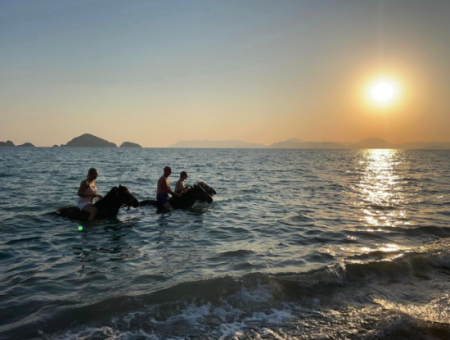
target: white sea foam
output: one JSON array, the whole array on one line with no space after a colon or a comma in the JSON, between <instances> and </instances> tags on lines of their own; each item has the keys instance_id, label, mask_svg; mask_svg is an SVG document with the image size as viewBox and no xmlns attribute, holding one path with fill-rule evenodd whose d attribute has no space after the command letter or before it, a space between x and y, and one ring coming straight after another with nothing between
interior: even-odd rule
<instances>
[{"instance_id":1,"label":"white sea foam","mask_svg":"<svg viewBox=\"0 0 450 340\"><path fill-rule=\"evenodd\" d=\"M96 339L119 340L131 340L137 338L148 340L161 340L160 337L152 333L147 333L141 330L133 331L121 332L105 326L97 328L88 327L84 330L77 333L73 333L70 331L63 335L58 336L55 340L92 340ZM173 340L181 340L180 338L178 339L173 338Z\"/></svg>"},{"instance_id":2,"label":"white sea foam","mask_svg":"<svg viewBox=\"0 0 450 340\"><path fill-rule=\"evenodd\" d=\"M235 294L235 297L240 299L245 302L249 303L250 302L266 302L272 298L272 295L270 291L270 287L266 285L261 285L259 281L255 289L247 289L246 287L242 286L241 290Z\"/></svg>"}]
</instances>

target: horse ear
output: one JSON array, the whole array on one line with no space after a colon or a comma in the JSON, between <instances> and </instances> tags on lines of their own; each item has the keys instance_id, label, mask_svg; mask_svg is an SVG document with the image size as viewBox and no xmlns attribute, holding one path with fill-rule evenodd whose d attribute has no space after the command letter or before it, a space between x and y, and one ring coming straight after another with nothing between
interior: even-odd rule
<instances>
[{"instance_id":1,"label":"horse ear","mask_svg":"<svg viewBox=\"0 0 450 340\"><path fill-rule=\"evenodd\" d=\"M123 185L119 184L119 188L123 187L121 186Z\"/></svg>"},{"instance_id":2,"label":"horse ear","mask_svg":"<svg viewBox=\"0 0 450 340\"><path fill-rule=\"evenodd\" d=\"M198 185L196 184L194 184L194 187L198 187Z\"/></svg>"}]
</instances>

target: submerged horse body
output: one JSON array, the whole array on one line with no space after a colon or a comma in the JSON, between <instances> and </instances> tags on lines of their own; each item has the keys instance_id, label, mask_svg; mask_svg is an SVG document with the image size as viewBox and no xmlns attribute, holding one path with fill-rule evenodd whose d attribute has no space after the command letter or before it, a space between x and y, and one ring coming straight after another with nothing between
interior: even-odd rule
<instances>
[{"instance_id":1,"label":"submerged horse body","mask_svg":"<svg viewBox=\"0 0 450 340\"><path fill-rule=\"evenodd\" d=\"M96 219L111 217L113 217L117 215L121 206L123 205L137 207L139 206L139 202L129 191L127 187L119 185L119 187L114 187L101 199L97 201L94 205L98 210ZM58 209L59 216L75 220L86 221L89 219L89 213L82 211L76 206L71 206Z\"/></svg>"},{"instance_id":2,"label":"submerged horse body","mask_svg":"<svg viewBox=\"0 0 450 340\"><path fill-rule=\"evenodd\" d=\"M175 209L179 209L188 208L192 207L197 200L206 202L211 203L213 202L211 195L204 190L202 186L198 185L194 185L194 187L190 189L186 192L182 194L180 198L174 197L170 198L169 201L170 205ZM151 205L155 206L160 207L157 201L151 200L140 201L140 206L144 206Z\"/></svg>"}]
</instances>

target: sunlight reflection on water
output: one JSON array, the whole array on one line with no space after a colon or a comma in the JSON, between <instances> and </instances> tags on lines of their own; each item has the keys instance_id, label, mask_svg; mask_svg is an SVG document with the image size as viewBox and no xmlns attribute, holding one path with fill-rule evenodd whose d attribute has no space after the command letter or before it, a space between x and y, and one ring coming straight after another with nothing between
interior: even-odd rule
<instances>
[{"instance_id":1,"label":"sunlight reflection on water","mask_svg":"<svg viewBox=\"0 0 450 340\"><path fill-rule=\"evenodd\" d=\"M405 198L403 192L403 186L404 182L396 171L399 166L404 167L404 162L403 151L399 150L389 150L381 149L379 150L365 150L362 154L364 160L360 162L363 166L362 172L362 176L358 185L361 202L365 206L362 208L363 216L361 220L365 222L367 227L374 227L383 226L394 227L398 225L408 225L407 216L405 211L397 208L400 206L408 203ZM366 231L373 231L371 228Z\"/></svg>"}]
</instances>

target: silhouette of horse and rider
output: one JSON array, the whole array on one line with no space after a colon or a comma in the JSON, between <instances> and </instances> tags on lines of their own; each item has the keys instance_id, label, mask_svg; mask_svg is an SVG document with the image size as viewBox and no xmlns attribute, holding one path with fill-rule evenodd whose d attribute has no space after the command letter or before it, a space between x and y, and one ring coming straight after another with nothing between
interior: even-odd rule
<instances>
[{"instance_id":1,"label":"silhouette of horse and rider","mask_svg":"<svg viewBox=\"0 0 450 340\"><path fill-rule=\"evenodd\" d=\"M168 178L172 172L171 168L167 166L164 169L164 174L158 179L156 201L152 200L145 200L140 202L132 195L127 187L121 185L112 188L104 197L98 194L98 189L95 181L98 176L98 170L94 168L89 169L86 179L81 182L77 193L78 197L78 206L61 207L57 212L60 216L75 220L85 221L116 216L118 214L120 207L124 205L130 208L130 206L136 207L150 205L155 206L162 210L191 208L197 200L209 203L213 202L212 196L216 194L215 190L204 182L200 181L192 187L185 186L184 182L188 177L187 172L182 171L180 175L180 180L177 182L175 191L172 190ZM96 202L93 199L98 198Z\"/></svg>"}]
</instances>

